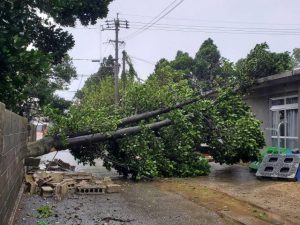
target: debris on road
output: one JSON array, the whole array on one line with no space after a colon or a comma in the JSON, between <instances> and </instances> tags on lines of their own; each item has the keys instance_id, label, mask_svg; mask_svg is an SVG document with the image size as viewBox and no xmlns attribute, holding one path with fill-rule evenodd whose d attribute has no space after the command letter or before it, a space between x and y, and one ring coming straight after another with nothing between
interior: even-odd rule
<instances>
[{"instance_id":1,"label":"debris on road","mask_svg":"<svg viewBox=\"0 0 300 225\"><path fill-rule=\"evenodd\" d=\"M105 186L107 187L106 191L108 193L117 193L121 191L121 186L117 184L109 184Z\"/></svg>"},{"instance_id":2,"label":"debris on road","mask_svg":"<svg viewBox=\"0 0 300 225\"><path fill-rule=\"evenodd\" d=\"M51 161L47 164L46 165L47 170L50 171L73 171L75 170L75 166L72 166L68 163L64 162L60 159L53 159L55 160Z\"/></svg>"},{"instance_id":3,"label":"debris on road","mask_svg":"<svg viewBox=\"0 0 300 225\"><path fill-rule=\"evenodd\" d=\"M100 178L94 177L91 173L81 172L72 172L50 171L37 171L34 173L25 175L26 190L31 194L37 193L45 197L53 197L57 200L61 200L69 194L87 194L91 195L94 194L117 193L121 191L121 185L113 183L109 177Z\"/></svg>"},{"instance_id":4,"label":"debris on road","mask_svg":"<svg viewBox=\"0 0 300 225\"><path fill-rule=\"evenodd\" d=\"M43 197L49 197L53 196L53 188L49 186L45 186L41 187L41 192Z\"/></svg>"}]
</instances>

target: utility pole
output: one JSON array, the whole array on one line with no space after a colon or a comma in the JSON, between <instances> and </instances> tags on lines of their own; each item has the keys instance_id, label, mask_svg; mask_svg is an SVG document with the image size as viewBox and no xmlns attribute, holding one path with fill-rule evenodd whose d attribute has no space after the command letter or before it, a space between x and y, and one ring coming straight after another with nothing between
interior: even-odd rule
<instances>
[{"instance_id":1,"label":"utility pole","mask_svg":"<svg viewBox=\"0 0 300 225\"><path fill-rule=\"evenodd\" d=\"M115 32L115 40L111 40L108 42L112 42L115 43L115 47L114 72L114 95L115 105L118 105L119 103L119 89L118 85L119 75L118 77L119 71L119 44L124 44L124 41L119 41L119 34L120 28L123 28L128 29L129 27L128 21L126 20L120 20L117 13L117 18L113 20L106 20L106 26L104 29L102 26L102 30L114 30Z\"/></svg>"},{"instance_id":2,"label":"utility pole","mask_svg":"<svg viewBox=\"0 0 300 225\"><path fill-rule=\"evenodd\" d=\"M126 86L126 67L125 69L126 63L126 52L124 49L122 52L122 65L123 63L122 68L122 73L121 77L123 85L123 89L125 92Z\"/></svg>"}]
</instances>

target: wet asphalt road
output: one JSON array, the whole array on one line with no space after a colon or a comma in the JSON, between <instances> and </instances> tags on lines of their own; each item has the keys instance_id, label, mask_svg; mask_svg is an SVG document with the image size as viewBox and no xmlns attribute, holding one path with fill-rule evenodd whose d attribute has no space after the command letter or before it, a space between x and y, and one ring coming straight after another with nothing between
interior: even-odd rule
<instances>
[{"instance_id":1,"label":"wet asphalt road","mask_svg":"<svg viewBox=\"0 0 300 225\"><path fill-rule=\"evenodd\" d=\"M59 202L55 202L52 198L44 199L39 196L29 196L24 194L19 209L15 225L35 225L39 221L44 221L51 225L57 224L72 225L121 225L119 224L128 225L195 225L228 224L218 214L187 199L178 194L162 191L150 182L141 182L137 183L129 182L122 182L123 192L115 194L93 195L73 195ZM263 183L255 178L254 174L250 173L247 167L238 165L230 166L222 165L211 163L211 174L207 176L190 179L193 182L197 182L211 184L221 184L228 189L232 186L239 189L237 191L249 189L262 185ZM46 219L38 219L38 214L36 209L47 204L53 207L54 215ZM115 172L105 172L104 167L98 166L96 173L115 176Z\"/></svg>"},{"instance_id":2,"label":"wet asphalt road","mask_svg":"<svg viewBox=\"0 0 300 225\"><path fill-rule=\"evenodd\" d=\"M16 225L32 225L37 224L37 221L44 221L51 225L57 224L72 225L132 225L205 225L214 224L216 225L223 224L222 219L216 213L185 199L178 195L166 192L162 192L149 183L128 183L124 184L124 190L120 193L115 194L93 195L74 195L59 202L55 202L52 198L44 199L39 196L28 196L24 195L22 200L17 218ZM53 206L54 215L46 219L37 219L38 214L36 209L45 204Z\"/></svg>"}]
</instances>

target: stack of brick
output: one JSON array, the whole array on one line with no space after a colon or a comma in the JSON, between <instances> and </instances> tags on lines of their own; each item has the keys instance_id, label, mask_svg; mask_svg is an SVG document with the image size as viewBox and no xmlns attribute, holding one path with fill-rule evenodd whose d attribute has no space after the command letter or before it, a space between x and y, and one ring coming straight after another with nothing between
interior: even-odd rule
<instances>
[{"instance_id":1,"label":"stack of brick","mask_svg":"<svg viewBox=\"0 0 300 225\"><path fill-rule=\"evenodd\" d=\"M31 175L26 175L25 178L27 190L32 194L37 193L41 194L44 197L53 197L57 200L61 200L69 194L75 194L73 193L82 194L97 194L112 193L116 193L121 191L121 186L113 183L109 177L106 177L102 179L97 178L93 176L89 173L81 172L74 172L70 173L53 171L49 172L42 171L38 171Z\"/></svg>"}]
</instances>

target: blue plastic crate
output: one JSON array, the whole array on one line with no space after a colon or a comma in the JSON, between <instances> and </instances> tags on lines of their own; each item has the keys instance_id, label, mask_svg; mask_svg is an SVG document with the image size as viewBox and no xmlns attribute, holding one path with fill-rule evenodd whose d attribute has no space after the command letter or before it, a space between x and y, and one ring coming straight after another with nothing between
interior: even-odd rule
<instances>
[{"instance_id":1,"label":"blue plastic crate","mask_svg":"<svg viewBox=\"0 0 300 225\"><path fill-rule=\"evenodd\" d=\"M299 166L297 171L296 178L299 183L300 181L300 166Z\"/></svg>"}]
</instances>

